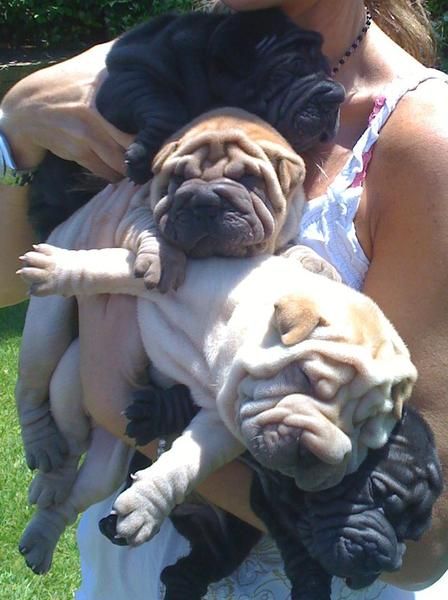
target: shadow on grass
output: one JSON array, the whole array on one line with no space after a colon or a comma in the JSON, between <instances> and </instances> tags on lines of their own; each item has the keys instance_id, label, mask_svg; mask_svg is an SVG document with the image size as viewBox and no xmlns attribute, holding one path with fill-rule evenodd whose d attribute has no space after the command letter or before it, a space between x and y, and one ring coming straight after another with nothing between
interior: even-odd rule
<instances>
[{"instance_id":1,"label":"shadow on grass","mask_svg":"<svg viewBox=\"0 0 448 600\"><path fill-rule=\"evenodd\" d=\"M15 306L0 309L0 341L10 337L21 335L23 327L26 310L27 310L28 302L24 302Z\"/></svg>"}]
</instances>

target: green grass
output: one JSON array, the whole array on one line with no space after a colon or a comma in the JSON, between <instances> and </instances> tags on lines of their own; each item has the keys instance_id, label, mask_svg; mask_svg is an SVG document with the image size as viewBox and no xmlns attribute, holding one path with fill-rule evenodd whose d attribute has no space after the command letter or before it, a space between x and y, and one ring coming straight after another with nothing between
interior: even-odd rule
<instances>
[{"instance_id":1,"label":"green grass","mask_svg":"<svg viewBox=\"0 0 448 600\"><path fill-rule=\"evenodd\" d=\"M17 306L0 310L0 470L0 600L68 600L73 598L74 592L79 583L79 562L75 538L75 527L69 528L59 542L49 574L42 576L34 575L26 565L17 548L21 534L33 510L27 503L27 490L31 475L25 463L14 401L14 388L17 371L18 352L26 305Z\"/></svg>"}]
</instances>

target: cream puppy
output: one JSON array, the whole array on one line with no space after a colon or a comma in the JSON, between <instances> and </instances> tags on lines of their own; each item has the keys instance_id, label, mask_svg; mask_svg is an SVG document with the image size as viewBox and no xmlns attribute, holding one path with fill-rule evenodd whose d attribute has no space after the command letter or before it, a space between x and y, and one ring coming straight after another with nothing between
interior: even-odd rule
<instances>
[{"instance_id":1,"label":"cream puppy","mask_svg":"<svg viewBox=\"0 0 448 600\"><path fill-rule=\"evenodd\" d=\"M282 257L256 257L238 260L212 258L188 262L185 283L175 292L162 294L147 289L142 281L133 276L134 254L121 248L74 252L44 244L26 255L22 276L33 285L34 294L84 294L121 293L138 296L137 313L143 343L152 366L154 382L183 382L202 409L178 439L151 467L137 473L132 487L119 496L113 508L118 512L118 534L136 545L151 538L174 507L211 472L241 454L247 447L261 463L294 477L299 488L317 490L332 486L359 467L369 448L382 447L401 413L402 404L409 397L416 374L407 350L394 328L371 299L340 284L305 270L296 261ZM72 500L52 510L60 516ZM87 480L95 482L100 473L89 472Z\"/></svg>"}]
</instances>

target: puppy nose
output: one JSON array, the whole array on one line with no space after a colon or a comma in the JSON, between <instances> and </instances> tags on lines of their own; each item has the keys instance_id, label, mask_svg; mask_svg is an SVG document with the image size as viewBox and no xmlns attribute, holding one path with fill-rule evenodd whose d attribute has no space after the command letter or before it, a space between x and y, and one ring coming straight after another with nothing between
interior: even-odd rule
<instances>
[{"instance_id":1,"label":"puppy nose","mask_svg":"<svg viewBox=\"0 0 448 600\"><path fill-rule=\"evenodd\" d=\"M345 89L340 83L329 79L322 82L316 92L318 94L319 100L323 103L334 104L338 105L342 103L345 99L346 94Z\"/></svg>"},{"instance_id":2,"label":"puppy nose","mask_svg":"<svg viewBox=\"0 0 448 600\"><path fill-rule=\"evenodd\" d=\"M207 218L212 218L217 216L220 211L222 201L219 195L210 187L206 186L200 188L192 193L189 202L189 204L197 216Z\"/></svg>"}]
</instances>

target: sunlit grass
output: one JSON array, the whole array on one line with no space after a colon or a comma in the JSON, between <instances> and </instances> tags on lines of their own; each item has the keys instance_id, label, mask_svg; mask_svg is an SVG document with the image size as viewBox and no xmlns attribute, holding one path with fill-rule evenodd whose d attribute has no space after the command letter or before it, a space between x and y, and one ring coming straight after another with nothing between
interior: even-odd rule
<instances>
[{"instance_id":1,"label":"sunlit grass","mask_svg":"<svg viewBox=\"0 0 448 600\"><path fill-rule=\"evenodd\" d=\"M24 460L19 428L16 415L14 396L14 388L17 370L17 361L20 338L26 306L19 306L0 310L0 455L0 480L1 484L0 505L0 600L67 600L72 598L79 581L79 563L75 538L75 528L71 527L64 535L58 545L50 573L44 576L36 576L29 570L17 549L21 534L33 510L27 503L27 489L31 476Z\"/></svg>"}]
</instances>

